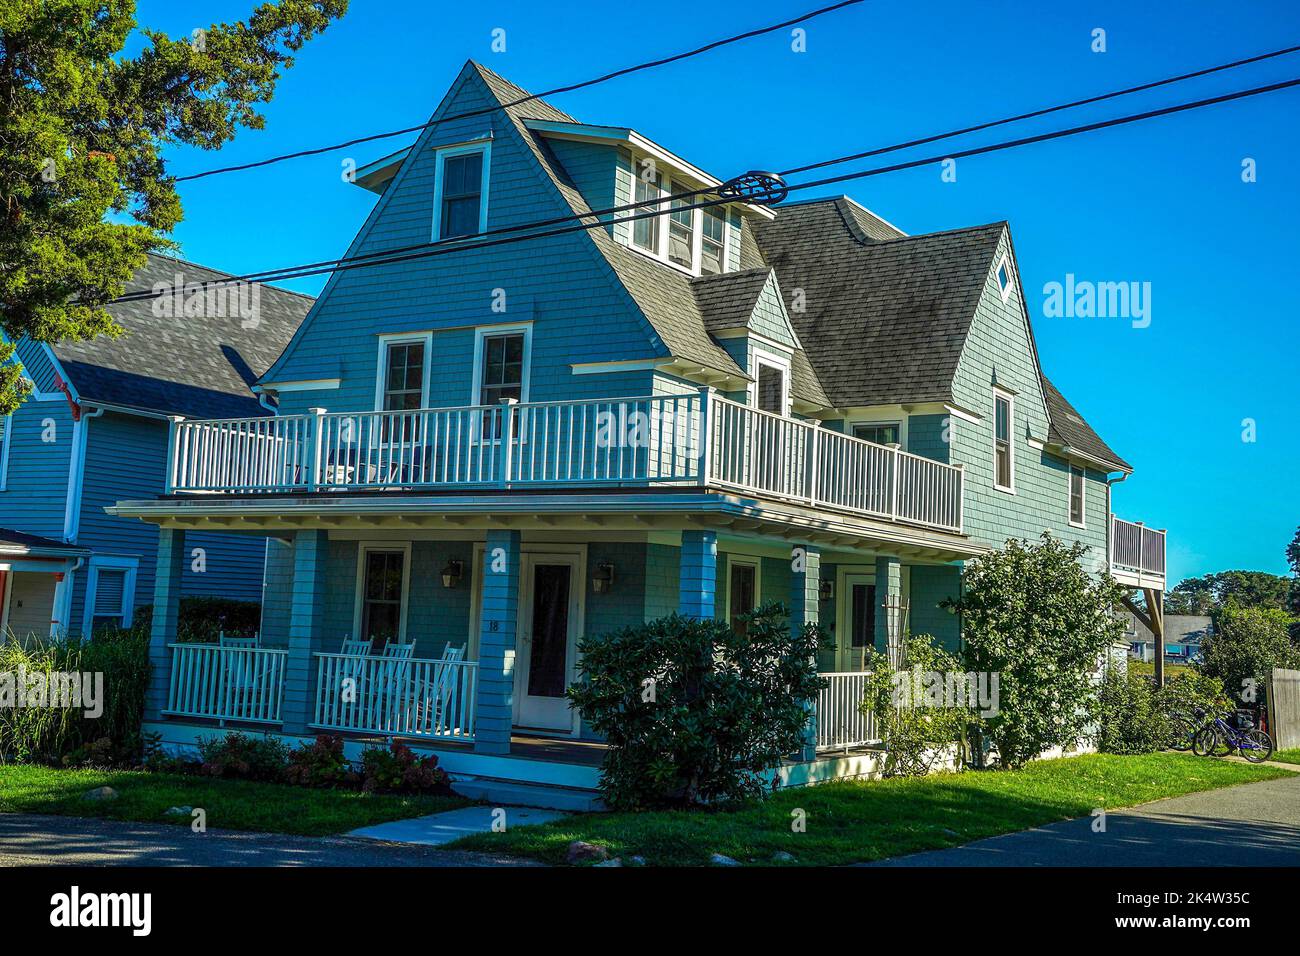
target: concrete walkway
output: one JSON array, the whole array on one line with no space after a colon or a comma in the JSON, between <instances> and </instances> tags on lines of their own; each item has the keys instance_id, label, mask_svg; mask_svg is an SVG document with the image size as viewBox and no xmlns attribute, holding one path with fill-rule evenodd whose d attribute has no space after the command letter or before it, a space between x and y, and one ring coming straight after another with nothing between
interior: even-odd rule
<instances>
[{"instance_id":1,"label":"concrete walkway","mask_svg":"<svg viewBox=\"0 0 1300 956\"><path fill-rule=\"evenodd\" d=\"M401 845L348 838L315 838L209 829L206 833L194 834L187 827L70 817L23 814L0 814L0 867L29 865L140 866L322 866L473 867L529 864L502 856L435 849L427 846Z\"/></svg>"},{"instance_id":2,"label":"concrete walkway","mask_svg":"<svg viewBox=\"0 0 1300 956\"><path fill-rule=\"evenodd\" d=\"M1069 866L1088 867L1300 866L1300 775L1161 800L1131 809L1107 812L1105 833L1094 833L1092 816L987 839L950 849L926 852L869 864L874 866L947 867Z\"/></svg>"},{"instance_id":3,"label":"concrete walkway","mask_svg":"<svg viewBox=\"0 0 1300 956\"><path fill-rule=\"evenodd\" d=\"M518 807L473 806L426 816L392 821L352 831L346 836L385 842L426 846L440 846L472 834L492 831L494 824L498 822L507 828L545 823L569 815L558 811Z\"/></svg>"}]
</instances>

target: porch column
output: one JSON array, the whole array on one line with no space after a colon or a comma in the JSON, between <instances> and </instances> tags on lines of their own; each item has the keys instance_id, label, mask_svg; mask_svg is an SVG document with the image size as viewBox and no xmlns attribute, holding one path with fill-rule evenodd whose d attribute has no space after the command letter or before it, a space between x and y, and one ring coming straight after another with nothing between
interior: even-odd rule
<instances>
[{"instance_id":1,"label":"porch column","mask_svg":"<svg viewBox=\"0 0 1300 956\"><path fill-rule=\"evenodd\" d=\"M890 656L891 666L899 666L896 656L901 645L901 586L902 580L900 559L895 556L881 555L877 557L875 581L877 605L875 609L875 632L878 642L883 642L883 648Z\"/></svg>"},{"instance_id":2,"label":"porch column","mask_svg":"<svg viewBox=\"0 0 1300 956\"><path fill-rule=\"evenodd\" d=\"M820 553L818 549L808 546L797 546L792 553L792 587L790 599L790 623L792 631L796 634L809 624L816 625L819 621ZM816 759L817 726L816 700L810 700L805 703L808 716L801 758L807 762ZM815 668L817 656L814 651L813 662Z\"/></svg>"},{"instance_id":3,"label":"porch column","mask_svg":"<svg viewBox=\"0 0 1300 956\"><path fill-rule=\"evenodd\" d=\"M683 531L680 554L679 589L679 610L682 615L697 619L713 619L716 615L717 553L717 537L714 531L689 531Z\"/></svg>"},{"instance_id":4,"label":"porch column","mask_svg":"<svg viewBox=\"0 0 1300 956\"><path fill-rule=\"evenodd\" d=\"M167 645L176 642L182 582L186 556L185 531L163 527L159 531L149 651L151 675L145 699L144 720L159 721L168 702L171 673L171 651Z\"/></svg>"},{"instance_id":5,"label":"porch column","mask_svg":"<svg viewBox=\"0 0 1300 956\"><path fill-rule=\"evenodd\" d=\"M321 530L297 532L294 537L293 574L288 631L288 648L281 714L285 733L306 734L313 719L316 694L317 661L314 655L320 651L324 620L325 575L328 553L328 532Z\"/></svg>"},{"instance_id":6,"label":"porch column","mask_svg":"<svg viewBox=\"0 0 1300 956\"><path fill-rule=\"evenodd\" d=\"M481 593L479 654L474 746L475 752L502 755L509 753L514 706L514 691L521 555L521 537L519 531L487 531L484 551L483 584Z\"/></svg>"}]
</instances>

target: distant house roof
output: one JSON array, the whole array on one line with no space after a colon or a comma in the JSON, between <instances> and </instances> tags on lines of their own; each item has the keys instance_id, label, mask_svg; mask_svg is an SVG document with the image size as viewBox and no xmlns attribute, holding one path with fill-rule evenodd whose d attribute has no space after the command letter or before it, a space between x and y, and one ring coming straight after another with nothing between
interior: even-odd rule
<instances>
[{"instance_id":1,"label":"distant house roof","mask_svg":"<svg viewBox=\"0 0 1300 956\"><path fill-rule=\"evenodd\" d=\"M253 416L267 414L249 389L277 358L311 306L313 298L264 284L258 288L256 322L237 314L220 317L165 315L153 298L111 305L107 309L124 331L118 338L102 336L83 342L66 341L51 347L82 402L110 404L145 411L209 418ZM198 283L230 278L230 274L182 260L150 253L146 264L127 285L129 290L154 288L155 284Z\"/></svg>"},{"instance_id":2,"label":"distant house roof","mask_svg":"<svg viewBox=\"0 0 1300 956\"><path fill-rule=\"evenodd\" d=\"M91 553L87 548L6 528L0 528L0 556L72 556L87 555Z\"/></svg>"}]
</instances>

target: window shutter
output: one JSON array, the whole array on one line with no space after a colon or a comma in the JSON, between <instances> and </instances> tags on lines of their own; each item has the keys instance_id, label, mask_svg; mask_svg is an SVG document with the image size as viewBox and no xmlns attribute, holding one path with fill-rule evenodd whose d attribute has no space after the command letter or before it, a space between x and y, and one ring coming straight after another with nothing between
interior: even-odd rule
<instances>
[{"instance_id":1,"label":"window shutter","mask_svg":"<svg viewBox=\"0 0 1300 956\"><path fill-rule=\"evenodd\" d=\"M125 582L125 571L120 569L108 569L102 568L98 570L94 612L96 616L122 616Z\"/></svg>"}]
</instances>

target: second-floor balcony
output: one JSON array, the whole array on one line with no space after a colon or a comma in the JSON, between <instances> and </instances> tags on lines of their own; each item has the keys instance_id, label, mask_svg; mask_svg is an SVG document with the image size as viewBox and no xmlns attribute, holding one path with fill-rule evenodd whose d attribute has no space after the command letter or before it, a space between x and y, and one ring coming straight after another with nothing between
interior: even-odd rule
<instances>
[{"instance_id":1,"label":"second-floor balcony","mask_svg":"<svg viewBox=\"0 0 1300 956\"><path fill-rule=\"evenodd\" d=\"M1143 523L1126 521L1112 515L1110 534L1110 570L1113 577L1121 583L1137 587L1164 589L1166 574L1166 530L1147 527Z\"/></svg>"},{"instance_id":2,"label":"second-floor balcony","mask_svg":"<svg viewBox=\"0 0 1300 956\"><path fill-rule=\"evenodd\" d=\"M963 468L841 434L811 422L768 413L703 391L678 395L371 412L325 412L232 420L174 420L170 443L168 493L233 494L425 490L540 490L560 488L640 487L665 488L693 486L753 495L949 532L962 531Z\"/></svg>"}]
</instances>

